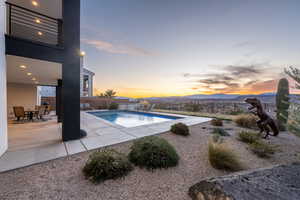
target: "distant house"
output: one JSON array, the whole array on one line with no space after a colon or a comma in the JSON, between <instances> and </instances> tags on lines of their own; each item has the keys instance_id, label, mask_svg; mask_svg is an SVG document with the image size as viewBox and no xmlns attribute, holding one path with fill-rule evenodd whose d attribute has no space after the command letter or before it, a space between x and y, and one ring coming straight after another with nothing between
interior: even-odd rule
<instances>
[{"instance_id":1,"label":"distant house","mask_svg":"<svg viewBox=\"0 0 300 200\"><path fill-rule=\"evenodd\" d=\"M95 74L95 73L82 66L84 65L81 65L80 84L80 96L83 97L89 97L93 96L93 78ZM39 86L38 89L38 95L40 98L43 97L55 97L56 95L56 88L52 86Z\"/></svg>"}]
</instances>

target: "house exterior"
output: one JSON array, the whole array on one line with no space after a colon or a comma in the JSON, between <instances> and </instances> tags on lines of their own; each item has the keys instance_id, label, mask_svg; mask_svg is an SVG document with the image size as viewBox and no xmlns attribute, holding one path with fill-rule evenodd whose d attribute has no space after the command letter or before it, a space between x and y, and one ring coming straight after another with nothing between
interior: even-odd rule
<instances>
[{"instance_id":1,"label":"house exterior","mask_svg":"<svg viewBox=\"0 0 300 200\"><path fill-rule=\"evenodd\" d=\"M81 72L80 43L80 0L30 0L26 1L14 0L0 0L0 108L0 156L8 149L8 143L7 112L11 107L20 105L29 107L37 104L37 95L32 91L36 91L38 86L52 86L56 87L56 96L58 123L62 123L62 128L61 132L63 141L78 139L83 136L80 130L80 89L81 85L80 76ZM90 86L91 82L86 84Z\"/></svg>"},{"instance_id":2,"label":"house exterior","mask_svg":"<svg viewBox=\"0 0 300 200\"><path fill-rule=\"evenodd\" d=\"M83 97L92 97L93 95L93 78L95 74L95 73L88 69L83 66L83 61L81 65L80 78L80 96ZM56 96L56 92L55 87L49 86L42 86L38 88L38 99L39 101L41 97L54 97ZM83 56L82 59L80 60L83 60Z\"/></svg>"}]
</instances>

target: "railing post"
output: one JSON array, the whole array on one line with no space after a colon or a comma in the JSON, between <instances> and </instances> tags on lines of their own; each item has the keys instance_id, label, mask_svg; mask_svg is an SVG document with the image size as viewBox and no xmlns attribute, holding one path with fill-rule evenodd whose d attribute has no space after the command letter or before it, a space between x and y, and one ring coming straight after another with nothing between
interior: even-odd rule
<instances>
[{"instance_id":1,"label":"railing post","mask_svg":"<svg viewBox=\"0 0 300 200\"><path fill-rule=\"evenodd\" d=\"M59 46L63 46L63 30L62 21L61 20L57 20L58 24L58 28L57 41L57 45Z\"/></svg>"},{"instance_id":2,"label":"railing post","mask_svg":"<svg viewBox=\"0 0 300 200\"><path fill-rule=\"evenodd\" d=\"M8 33L10 36L12 31L11 28L12 30L11 19L11 6L9 3L8 6L9 10L8 8L9 12L8 25L8 30L9 28Z\"/></svg>"}]
</instances>

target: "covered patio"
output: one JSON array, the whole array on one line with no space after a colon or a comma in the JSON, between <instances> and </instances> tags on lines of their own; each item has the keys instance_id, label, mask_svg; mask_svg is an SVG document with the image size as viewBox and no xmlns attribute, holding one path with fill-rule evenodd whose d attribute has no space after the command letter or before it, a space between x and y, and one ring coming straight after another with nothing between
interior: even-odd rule
<instances>
[{"instance_id":1,"label":"covered patio","mask_svg":"<svg viewBox=\"0 0 300 200\"><path fill-rule=\"evenodd\" d=\"M62 64L16 56L6 55L7 63L7 96L8 130L8 152L14 151L23 150L60 142L62 139L61 123L58 122L55 108L49 108L49 112L46 112L45 107L42 111L43 108L39 91L39 87L44 85L57 87L58 82L61 78L62 70ZM16 113L16 107L19 108L20 113Z\"/></svg>"}]
</instances>

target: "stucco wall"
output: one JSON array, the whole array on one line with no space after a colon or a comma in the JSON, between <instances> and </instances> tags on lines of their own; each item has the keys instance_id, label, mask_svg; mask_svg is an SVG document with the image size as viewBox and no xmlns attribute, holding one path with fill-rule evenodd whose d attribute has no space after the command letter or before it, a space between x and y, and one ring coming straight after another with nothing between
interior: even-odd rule
<instances>
[{"instance_id":1,"label":"stucco wall","mask_svg":"<svg viewBox=\"0 0 300 200\"><path fill-rule=\"evenodd\" d=\"M5 27L6 13L5 4L4 0L0 0L0 156L6 151L8 139L7 138L7 115L6 108L7 110L6 101L7 101L6 96L6 70L5 49L5 37L4 39Z\"/></svg>"},{"instance_id":2,"label":"stucco wall","mask_svg":"<svg viewBox=\"0 0 300 200\"><path fill-rule=\"evenodd\" d=\"M7 86L7 102L8 116L11 117L13 116L13 106L23 106L25 110L27 110L34 109L38 102L37 101L37 87L34 85L20 84L12 83L8 83Z\"/></svg>"}]
</instances>

